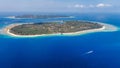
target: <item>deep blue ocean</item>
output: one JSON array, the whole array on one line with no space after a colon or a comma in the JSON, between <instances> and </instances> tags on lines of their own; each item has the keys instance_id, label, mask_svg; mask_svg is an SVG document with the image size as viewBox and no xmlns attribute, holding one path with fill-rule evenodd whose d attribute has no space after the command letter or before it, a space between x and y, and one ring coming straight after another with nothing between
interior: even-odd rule
<instances>
[{"instance_id":1,"label":"deep blue ocean","mask_svg":"<svg viewBox=\"0 0 120 68\"><path fill-rule=\"evenodd\" d=\"M0 68L120 68L120 32L119 30L115 32L103 32L91 33L82 35L72 36L52 36L42 37L26 38L22 38L12 37L5 35L0 34ZM46 19L15 19L5 18L6 16L13 15L17 15L17 13L15 14L7 13L9 14L2 13L0 17L0 28L2 28L12 23L21 23L36 22L49 21L68 20L82 20L93 21L102 22L114 25L118 27L119 29L120 25L120 14L118 13L89 13L77 14L79 13L68 14L66 15L75 16L75 18L66 18Z\"/></svg>"}]
</instances>

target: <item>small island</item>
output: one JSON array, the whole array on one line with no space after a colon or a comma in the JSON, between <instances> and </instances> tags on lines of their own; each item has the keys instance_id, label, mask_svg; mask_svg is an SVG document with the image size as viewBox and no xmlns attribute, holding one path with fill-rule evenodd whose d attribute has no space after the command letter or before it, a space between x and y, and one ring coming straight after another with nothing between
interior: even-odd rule
<instances>
[{"instance_id":1,"label":"small island","mask_svg":"<svg viewBox=\"0 0 120 68\"><path fill-rule=\"evenodd\" d=\"M85 21L73 20L69 20L71 21L60 21L46 22L30 23L21 23L13 24L9 25L4 28L3 28L2 32L5 34L16 37L31 37L44 36L59 35L63 35L67 36L78 35L89 33L98 32L104 32L108 31L106 32L116 31L117 29L117 27L109 24L95 22Z\"/></svg>"},{"instance_id":2,"label":"small island","mask_svg":"<svg viewBox=\"0 0 120 68\"><path fill-rule=\"evenodd\" d=\"M7 33L8 34L10 34L16 36L31 36L46 35L58 34L62 35L74 33L79 33L87 31L92 31L90 30L95 31L97 31L103 29L104 27L102 24L85 21L81 21L73 20L71 21L66 21L52 22L43 22L35 23L21 24L13 24L9 26L6 27L5 30Z\"/></svg>"}]
</instances>

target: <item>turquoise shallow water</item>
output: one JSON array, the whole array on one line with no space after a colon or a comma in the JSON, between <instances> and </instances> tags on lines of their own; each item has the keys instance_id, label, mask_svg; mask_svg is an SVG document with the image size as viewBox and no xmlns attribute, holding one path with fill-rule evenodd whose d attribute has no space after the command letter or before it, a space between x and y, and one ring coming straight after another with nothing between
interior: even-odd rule
<instances>
[{"instance_id":1,"label":"turquoise shallow water","mask_svg":"<svg viewBox=\"0 0 120 68\"><path fill-rule=\"evenodd\" d=\"M19 38L11 37L4 35L0 35L0 68L120 68L120 31L115 31L117 32L108 32L92 33L83 35L73 36L54 36L44 37L26 38ZM110 24L112 24L118 27L120 26L120 14L72 14L72 15L77 17L73 18L68 18L50 19L9 19L1 17L0 20L0 26L1 28L9 24L18 22L22 23L23 22L35 22L44 21L63 20L84 20L93 21L104 22Z\"/></svg>"}]
</instances>

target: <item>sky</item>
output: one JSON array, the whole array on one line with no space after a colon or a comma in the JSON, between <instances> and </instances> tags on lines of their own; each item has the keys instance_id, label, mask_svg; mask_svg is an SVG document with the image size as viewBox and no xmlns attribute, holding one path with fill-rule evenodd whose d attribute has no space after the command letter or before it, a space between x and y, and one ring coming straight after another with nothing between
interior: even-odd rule
<instances>
[{"instance_id":1,"label":"sky","mask_svg":"<svg viewBox=\"0 0 120 68\"><path fill-rule=\"evenodd\" d=\"M0 12L120 12L120 0L0 0Z\"/></svg>"}]
</instances>

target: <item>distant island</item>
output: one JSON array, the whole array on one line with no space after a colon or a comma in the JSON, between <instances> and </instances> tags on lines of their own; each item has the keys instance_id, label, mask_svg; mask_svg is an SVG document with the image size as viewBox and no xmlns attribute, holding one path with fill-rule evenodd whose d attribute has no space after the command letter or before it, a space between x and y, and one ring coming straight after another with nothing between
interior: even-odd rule
<instances>
[{"instance_id":1,"label":"distant island","mask_svg":"<svg viewBox=\"0 0 120 68\"><path fill-rule=\"evenodd\" d=\"M37 19L41 19L46 18L44 19L53 18L73 18L73 16L61 15L21 15L17 16L10 16L6 18L24 18L22 19L27 18Z\"/></svg>"}]
</instances>

